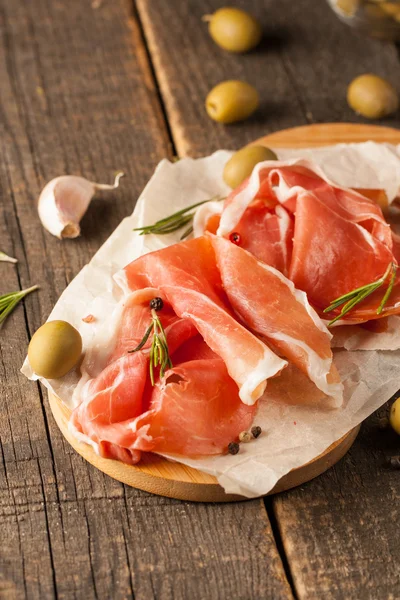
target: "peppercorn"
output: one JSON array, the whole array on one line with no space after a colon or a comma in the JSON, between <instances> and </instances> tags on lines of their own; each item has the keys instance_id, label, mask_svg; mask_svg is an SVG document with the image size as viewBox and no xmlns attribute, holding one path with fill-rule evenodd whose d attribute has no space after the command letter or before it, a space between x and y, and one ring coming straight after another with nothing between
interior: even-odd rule
<instances>
[{"instance_id":1,"label":"peppercorn","mask_svg":"<svg viewBox=\"0 0 400 600\"><path fill-rule=\"evenodd\" d=\"M162 298L158 297L154 297L150 302L150 308L156 310L154 311L159 311L162 309L164 304Z\"/></svg>"},{"instance_id":2,"label":"peppercorn","mask_svg":"<svg viewBox=\"0 0 400 600\"><path fill-rule=\"evenodd\" d=\"M246 443L250 442L252 438L251 434L247 431L242 431L239 435L239 441L242 442Z\"/></svg>"},{"instance_id":3,"label":"peppercorn","mask_svg":"<svg viewBox=\"0 0 400 600\"><path fill-rule=\"evenodd\" d=\"M237 232L232 232L229 237L230 241L236 245L240 245L241 241L241 237L239 233Z\"/></svg>"},{"instance_id":4,"label":"peppercorn","mask_svg":"<svg viewBox=\"0 0 400 600\"><path fill-rule=\"evenodd\" d=\"M257 439L260 435L262 432L262 430L260 426L253 426L251 429L251 433L253 436L253 437Z\"/></svg>"},{"instance_id":5,"label":"peppercorn","mask_svg":"<svg viewBox=\"0 0 400 600\"><path fill-rule=\"evenodd\" d=\"M239 451L239 444L236 442L230 442L228 446L228 452L233 455L236 455Z\"/></svg>"}]
</instances>

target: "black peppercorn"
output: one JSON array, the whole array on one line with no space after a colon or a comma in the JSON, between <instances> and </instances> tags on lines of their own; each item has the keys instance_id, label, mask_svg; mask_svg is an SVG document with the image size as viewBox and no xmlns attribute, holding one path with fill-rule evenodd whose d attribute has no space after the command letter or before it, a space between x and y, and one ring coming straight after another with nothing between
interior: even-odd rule
<instances>
[{"instance_id":1,"label":"black peppercorn","mask_svg":"<svg viewBox=\"0 0 400 600\"><path fill-rule=\"evenodd\" d=\"M239 444L236 442L230 442L228 446L228 452L233 455L236 455L239 451Z\"/></svg>"},{"instance_id":2,"label":"black peppercorn","mask_svg":"<svg viewBox=\"0 0 400 600\"><path fill-rule=\"evenodd\" d=\"M262 432L262 430L260 426L253 426L251 429L251 434L252 434L254 438L258 438Z\"/></svg>"},{"instance_id":3,"label":"black peppercorn","mask_svg":"<svg viewBox=\"0 0 400 600\"><path fill-rule=\"evenodd\" d=\"M154 297L150 302L150 308L155 310L156 311L160 311L163 307L163 302L162 298L158 297Z\"/></svg>"}]
</instances>

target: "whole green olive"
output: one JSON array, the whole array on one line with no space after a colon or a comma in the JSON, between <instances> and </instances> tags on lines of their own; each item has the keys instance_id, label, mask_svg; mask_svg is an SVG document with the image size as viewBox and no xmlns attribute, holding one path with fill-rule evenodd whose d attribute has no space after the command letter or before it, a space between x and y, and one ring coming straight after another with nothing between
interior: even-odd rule
<instances>
[{"instance_id":1,"label":"whole green olive","mask_svg":"<svg viewBox=\"0 0 400 600\"><path fill-rule=\"evenodd\" d=\"M382 10L388 15L394 17L397 21L397 18L400 14L400 5L396 2L382 2L380 6L381 6Z\"/></svg>"},{"instance_id":2,"label":"whole green olive","mask_svg":"<svg viewBox=\"0 0 400 600\"><path fill-rule=\"evenodd\" d=\"M80 358L82 351L82 339L80 334L70 323L60 320L56 320L47 322L38 329L33 336L29 345L28 352L28 356L30 364L35 374L48 379L56 379L62 377L76 365Z\"/></svg>"},{"instance_id":3,"label":"whole green olive","mask_svg":"<svg viewBox=\"0 0 400 600\"><path fill-rule=\"evenodd\" d=\"M369 119L378 119L391 114L397 111L399 103L398 95L395 89L389 82L382 78L373 74L364 74L354 79L350 84L347 91L347 101L351 108L356 112Z\"/></svg>"},{"instance_id":4,"label":"whole green olive","mask_svg":"<svg viewBox=\"0 0 400 600\"><path fill-rule=\"evenodd\" d=\"M244 147L231 156L225 165L223 173L223 179L231 188L235 188L241 184L246 178L250 176L254 168L257 163L269 160L277 160L277 155L270 149L266 147L257 145Z\"/></svg>"},{"instance_id":5,"label":"whole green olive","mask_svg":"<svg viewBox=\"0 0 400 600\"><path fill-rule=\"evenodd\" d=\"M359 7L361 0L335 0L335 8L337 8L340 13L347 17L352 17L357 11Z\"/></svg>"},{"instance_id":6,"label":"whole green olive","mask_svg":"<svg viewBox=\"0 0 400 600\"><path fill-rule=\"evenodd\" d=\"M259 98L257 90L252 86L244 81L234 80L227 80L217 85L211 90L207 96L205 104L208 115L215 121L227 124L243 120L249 117L257 108L259 104Z\"/></svg>"},{"instance_id":7,"label":"whole green olive","mask_svg":"<svg viewBox=\"0 0 400 600\"><path fill-rule=\"evenodd\" d=\"M395 402L393 404L391 408L390 415L390 423L393 429L396 433L400 435L400 398L397 398Z\"/></svg>"},{"instance_id":8,"label":"whole green olive","mask_svg":"<svg viewBox=\"0 0 400 600\"><path fill-rule=\"evenodd\" d=\"M213 14L204 16L204 20L208 21L209 32L215 43L225 50L235 53L244 53L250 50L259 44L262 36L262 30L260 25L256 19L248 13L243 10L232 7L226 7L218 10Z\"/></svg>"}]
</instances>

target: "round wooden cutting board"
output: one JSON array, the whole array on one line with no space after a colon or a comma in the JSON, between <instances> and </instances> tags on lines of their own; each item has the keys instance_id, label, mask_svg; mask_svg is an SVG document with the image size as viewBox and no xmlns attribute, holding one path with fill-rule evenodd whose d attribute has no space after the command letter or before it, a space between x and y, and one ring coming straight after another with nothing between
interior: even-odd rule
<instances>
[{"instance_id":1,"label":"round wooden cutting board","mask_svg":"<svg viewBox=\"0 0 400 600\"><path fill-rule=\"evenodd\" d=\"M65 437L74 449L90 463L108 475L133 487L152 493L182 500L205 502L225 502L243 500L243 497L225 493L214 477L178 463L172 462L152 454L144 453L142 461L136 466L127 465L117 461L99 457L90 446L79 442L71 435L67 427L70 411L57 397L49 393L50 406L57 424ZM400 131L391 128L368 125L350 124L320 124L293 128L273 133L254 142L278 148L296 148L315 147L340 143L361 142L370 140L381 142L400 143ZM352 445L360 428L356 427L342 438L333 444L322 454L312 461L290 472L281 479L270 493L280 492L305 483L324 472L342 458Z\"/></svg>"}]
</instances>

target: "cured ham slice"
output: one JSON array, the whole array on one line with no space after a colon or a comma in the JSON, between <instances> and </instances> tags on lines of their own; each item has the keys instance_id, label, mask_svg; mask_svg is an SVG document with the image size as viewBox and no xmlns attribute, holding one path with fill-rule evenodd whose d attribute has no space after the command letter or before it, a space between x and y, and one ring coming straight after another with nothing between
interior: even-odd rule
<instances>
[{"instance_id":1,"label":"cured ham slice","mask_svg":"<svg viewBox=\"0 0 400 600\"><path fill-rule=\"evenodd\" d=\"M157 290L147 288L131 293L122 304L121 310L117 310L116 342L105 360L105 367L97 376L89 378L78 388L79 405L73 412L70 425L75 435L85 441L93 442L101 455L110 458L116 458L132 464L140 460L140 453L135 447L137 443L137 434L132 431L133 420L148 409L153 391L149 381L149 353L150 339L145 345L142 351L133 353L129 352L139 344L149 324L151 316L149 302L156 294ZM193 324L176 316L169 305L165 304L160 318L165 330L171 354L174 355L175 351L197 333ZM85 364L86 373L95 371L93 362L104 363L97 352ZM139 442L142 450L151 450L153 443L146 437ZM115 318L110 315L111 322L115 325Z\"/></svg>"},{"instance_id":2,"label":"cured ham slice","mask_svg":"<svg viewBox=\"0 0 400 600\"><path fill-rule=\"evenodd\" d=\"M279 203L292 213L296 213L296 203L298 194L307 191L318 193L326 205L345 218L363 225L370 231L374 225L376 237L387 244L391 249L391 234L389 225L385 221L381 208L375 202L353 190L337 186L327 178L319 167L307 161L300 160L283 162L275 161L268 161L257 164L250 178L229 196L224 207L217 235L226 236L237 226L247 207L256 199L260 199L269 206Z\"/></svg>"},{"instance_id":3,"label":"cured ham slice","mask_svg":"<svg viewBox=\"0 0 400 600\"><path fill-rule=\"evenodd\" d=\"M141 257L126 267L124 271L125 282L132 291L140 287L151 287L159 289L178 316L192 322L207 344L225 363L229 374L239 387L239 396L245 404L252 404L263 394L268 379L278 374L287 364L263 343L236 320L229 307L215 260L214 251L210 239L203 237L174 245Z\"/></svg>"},{"instance_id":4,"label":"cured ham slice","mask_svg":"<svg viewBox=\"0 0 400 600\"><path fill-rule=\"evenodd\" d=\"M148 359L142 351L134 354L128 354L113 362L97 377L88 381L81 392L81 403L73 412L71 417L70 426L75 434L81 434L83 440L95 442L101 456L118 458L132 464L140 460L140 453L134 447L138 436L132 429L131 423L143 412L143 395L146 383L148 370ZM127 452L120 453L118 448L124 448ZM147 449L151 450L151 445L147 444Z\"/></svg>"},{"instance_id":5,"label":"cured ham slice","mask_svg":"<svg viewBox=\"0 0 400 600\"><path fill-rule=\"evenodd\" d=\"M295 289L293 283L273 268L259 261L248 252L220 237L213 236L212 241L223 283L233 308L245 324L275 346L283 355L304 372L326 394L333 397L339 405L342 400L342 385L332 361L332 354L330 346L331 335L309 304L305 293Z\"/></svg>"},{"instance_id":6,"label":"cured ham slice","mask_svg":"<svg viewBox=\"0 0 400 600\"><path fill-rule=\"evenodd\" d=\"M256 405L249 406L244 404L239 397L237 385L229 376L224 362L216 356L214 359L194 360L180 364L166 373L165 379L156 385L152 398L150 410L136 420L135 426L140 439L144 439L140 432L145 431L145 436L153 438L155 452L181 454L188 456L220 454L226 451L228 444L238 438L240 432L249 428L255 415Z\"/></svg>"},{"instance_id":7,"label":"cured ham slice","mask_svg":"<svg viewBox=\"0 0 400 600\"><path fill-rule=\"evenodd\" d=\"M83 365L83 370L90 378L94 378L108 365L124 355L138 345L142 339L149 325L151 317L149 302L155 297L161 295L160 291L152 288L144 288L128 295L116 308L107 325L108 335L95 343L86 353ZM165 300L162 318L162 324L168 336L171 353L189 338L197 334L197 331L193 324L188 321L179 318ZM151 343L149 339L143 349L149 349ZM77 391L79 396L81 383Z\"/></svg>"},{"instance_id":8,"label":"cured ham slice","mask_svg":"<svg viewBox=\"0 0 400 600\"><path fill-rule=\"evenodd\" d=\"M342 188L329 181L320 168L307 161L293 160L287 162L269 161L256 166L250 178L231 194L226 201L217 232L219 236L227 237L234 231L241 234L242 246L264 262L276 268L290 278L298 288L306 292L311 303L320 313L337 298L354 290L380 279L392 263L396 264L391 230L378 203L352 189ZM360 322L381 317L377 311L389 281L345 315L343 320L349 322ZM292 232L290 228L270 232L267 223L279 208L284 209L294 222L293 244L290 238ZM381 315L388 315L400 312L400 295L399 284L397 281ZM287 265L277 259L277 255L267 253L271 244L276 248L286 248ZM329 314L330 320L340 312L340 308ZM378 190L371 195L376 198ZM265 247L261 244L264 237Z\"/></svg>"},{"instance_id":9,"label":"cured ham slice","mask_svg":"<svg viewBox=\"0 0 400 600\"><path fill-rule=\"evenodd\" d=\"M285 208L279 205L272 209L269 208L260 201L256 201L247 208L238 224L235 228L235 233L240 234L240 246L251 253L259 259L287 275L290 263L292 250L292 241L294 230L294 224L293 220Z\"/></svg>"},{"instance_id":10,"label":"cured ham slice","mask_svg":"<svg viewBox=\"0 0 400 600\"><path fill-rule=\"evenodd\" d=\"M325 308L336 298L348 292L378 279L384 274L392 259L392 252L387 246L358 224L347 219L332 210L314 193L302 192L297 199L296 217L292 259L289 276L297 287L307 292L309 298L313 305L321 309Z\"/></svg>"},{"instance_id":11,"label":"cured ham slice","mask_svg":"<svg viewBox=\"0 0 400 600\"><path fill-rule=\"evenodd\" d=\"M79 439L93 444L102 457L119 459L131 465L140 461L142 451L156 451L190 456L220 454L225 452L229 443L238 438L240 432L250 427L256 411L256 404L247 407L240 399L237 385L229 376L224 362L209 349L199 335L184 343L173 355L176 366L168 371L162 381L158 381L154 388L148 384L148 359L144 352L128 354L114 361L96 378L89 381L82 392L82 402L72 415L70 426L74 434ZM186 357L180 364L180 357Z\"/></svg>"}]
</instances>

